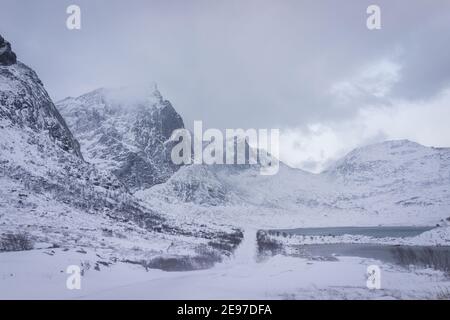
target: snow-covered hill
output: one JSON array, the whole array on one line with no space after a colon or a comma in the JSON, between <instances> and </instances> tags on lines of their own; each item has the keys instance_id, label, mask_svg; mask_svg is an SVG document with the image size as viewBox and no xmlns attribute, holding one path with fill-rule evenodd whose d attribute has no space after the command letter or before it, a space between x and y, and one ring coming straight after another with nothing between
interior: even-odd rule
<instances>
[{"instance_id":1,"label":"snow-covered hill","mask_svg":"<svg viewBox=\"0 0 450 320\"><path fill-rule=\"evenodd\" d=\"M346 184L369 185L384 188L389 185L395 184L416 183L419 185L444 184L449 184L450 180L450 148L440 148L426 147L414 142L406 140L397 140L371 145L356 149L334 164L323 173Z\"/></svg>"},{"instance_id":2,"label":"snow-covered hill","mask_svg":"<svg viewBox=\"0 0 450 320\"><path fill-rule=\"evenodd\" d=\"M163 99L157 88L129 88L99 89L75 98L67 98L57 103L57 107L67 122L70 128L81 144L83 154L89 162L94 163L100 168L112 171L130 190L134 191L149 187L166 181L178 168L170 159L170 154L172 142L168 142L173 130L185 127L182 120L169 101Z\"/></svg>"},{"instance_id":3,"label":"snow-covered hill","mask_svg":"<svg viewBox=\"0 0 450 320\"><path fill-rule=\"evenodd\" d=\"M136 193L138 197L166 211L179 212L173 205L186 207L180 215L190 210L196 213L200 212L209 219L221 219L239 224L252 224L271 228L277 226L285 228L304 226L344 225L435 224L450 216L450 149L426 147L410 141L388 141L354 150L321 174L313 174L297 169L291 168L281 163L278 174L271 176L262 176L256 168L250 166L242 168L224 165L215 166L195 165L183 167L165 183Z\"/></svg>"},{"instance_id":4,"label":"snow-covered hill","mask_svg":"<svg viewBox=\"0 0 450 320\"><path fill-rule=\"evenodd\" d=\"M353 207L369 211L375 215L383 217L388 214L404 216L403 221L411 223L419 223L412 216L418 216L417 220L429 219L430 223L438 223L440 218L450 217L450 148L438 148L428 147L406 140L388 141L354 150L323 173L328 179L339 186L344 191L342 197L338 198L336 203L345 208L347 203ZM407 219L408 215L412 219Z\"/></svg>"}]
</instances>

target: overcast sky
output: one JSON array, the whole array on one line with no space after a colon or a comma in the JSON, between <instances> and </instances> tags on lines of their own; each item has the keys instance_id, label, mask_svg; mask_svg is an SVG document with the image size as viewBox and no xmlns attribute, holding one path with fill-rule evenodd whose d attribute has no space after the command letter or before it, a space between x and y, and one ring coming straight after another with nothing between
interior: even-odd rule
<instances>
[{"instance_id":1,"label":"overcast sky","mask_svg":"<svg viewBox=\"0 0 450 320\"><path fill-rule=\"evenodd\" d=\"M11 43L19 59L35 69L52 97L56 100L69 96L77 96L96 88L156 82L163 96L170 101L183 117L187 127L192 127L194 120L203 120L205 127L228 128L281 128L281 158L290 165L317 172L329 163L355 147L384 140L406 138L428 145L450 146L450 0L370 0L272 0L163 0L159 1L139 0L38 0L0 0L0 33ZM71 4L80 5L82 14L82 30L71 31L66 28L66 7ZM371 3L381 6L381 30L368 30L366 26L366 9Z\"/></svg>"}]
</instances>

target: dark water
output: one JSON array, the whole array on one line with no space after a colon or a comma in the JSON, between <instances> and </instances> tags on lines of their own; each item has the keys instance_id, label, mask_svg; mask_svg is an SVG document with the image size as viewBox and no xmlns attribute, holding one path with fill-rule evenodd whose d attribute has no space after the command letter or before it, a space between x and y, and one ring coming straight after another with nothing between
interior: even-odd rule
<instances>
[{"instance_id":1,"label":"dark water","mask_svg":"<svg viewBox=\"0 0 450 320\"><path fill-rule=\"evenodd\" d=\"M379 260L384 263L392 263L406 266L413 265L430 267L448 272L450 272L450 246L419 246L397 245L375 244L353 243L313 244L300 244L291 246L294 250L293 255L311 259L328 260L335 260L341 257L354 257L369 258ZM283 236L287 234L291 234L307 236L331 236L354 235L367 236L375 238L383 238L387 237L396 238L402 238L413 237L430 230L435 227L394 226L390 227L378 226L374 227L340 227L318 228L306 228L286 229L268 230L269 233Z\"/></svg>"},{"instance_id":2,"label":"dark water","mask_svg":"<svg viewBox=\"0 0 450 320\"><path fill-rule=\"evenodd\" d=\"M344 256L349 257L354 257L369 258L379 260L385 263L392 263L406 266L413 265L430 267L450 273L450 246L419 246L397 245L353 243L335 243L333 244L301 244L293 246L295 256L307 257L311 259L330 260L334 260ZM435 227L417 227L403 226L381 227L342 227L320 228L304 228L277 230L270 230L269 233L291 234L307 236L331 236L354 235L369 236L375 238L383 238L387 237L398 238L414 237Z\"/></svg>"},{"instance_id":3,"label":"dark water","mask_svg":"<svg viewBox=\"0 0 450 320\"><path fill-rule=\"evenodd\" d=\"M314 228L279 229L275 230L270 230L268 231L307 236L331 236L354 235L368 236L376 238L392 237L397 238L413 237L435 228L427 226L422 227L410 226L379 226L375 227L336 227Z\"/></svg>"},{"instance_id":4,"label":"dark water","mask_svg":"<svg viewBox=\"0 0 450 320\"><path fill-rule=\"evenodd\" d=\"M428 258L433 259L436 257L450 259L450 246L415 246L393 245L369 244L311 244L309 245L298 245L294 247L297 251L299 256L314 258L321 258L330 259L341 256L369 258L376 259L388 263L396 263L415 264L421 260L425 263Z\"/></svg>"}]
</instances>

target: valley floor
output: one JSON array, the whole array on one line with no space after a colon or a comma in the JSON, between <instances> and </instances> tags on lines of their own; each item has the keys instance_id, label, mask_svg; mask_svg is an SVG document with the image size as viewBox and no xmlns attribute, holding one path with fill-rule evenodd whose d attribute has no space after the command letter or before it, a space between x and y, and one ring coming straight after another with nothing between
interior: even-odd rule
<instances>
[{"instance_id":1,"label":"valley floor","mask_svg":"<svg viewBox=\"0 0 450 320\"><path fill-rule=\"evenodd\" d=\"M356 257L341 257L336 261L317 261L277 255L257 262L255 230L246 230L245 238L233 257L217 265L211 269L185 272L167 272L153 269L145 270L142 266L119 262L106 266L95 262L101 260L102 253L94 250L86 252L74 249L44 249L0 254L0 299L190 299L416 299L449 298L450 280L443 272L427 269L408 269L376 260ZM81 265L84 272L81 282L81 290L67 290L66 281L69 276L65 271L69 265ZM368 265L379 265L381 269L381 289L368 289L366 285L367 277L367 269Z\"/></svg>"}]
</instances>

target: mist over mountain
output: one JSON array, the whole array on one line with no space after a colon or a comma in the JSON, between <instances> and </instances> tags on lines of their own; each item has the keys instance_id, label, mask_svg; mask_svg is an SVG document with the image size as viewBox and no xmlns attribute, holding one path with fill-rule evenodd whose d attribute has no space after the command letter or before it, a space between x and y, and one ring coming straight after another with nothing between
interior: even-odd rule
<instances>
[{"instance_id":1,"label":"mist over mountain","mask_svg":"<svg viewBox=\"0 0 450 320\"><path fill-rule=\"evenodd\" d=\"M179 168L170 159L171 148L173 144L169 139L173 131L184 127L183 121L170 102L164 99L156 88L119 88L117 89L99 89L75 98L68 98L57 103L57 107L67 121L70 128L82 145L82 151L88 161L95 163L98 167L112 172L132 191L148 188L156 184L164 182Z\"/></svg>"}]
</instances>

